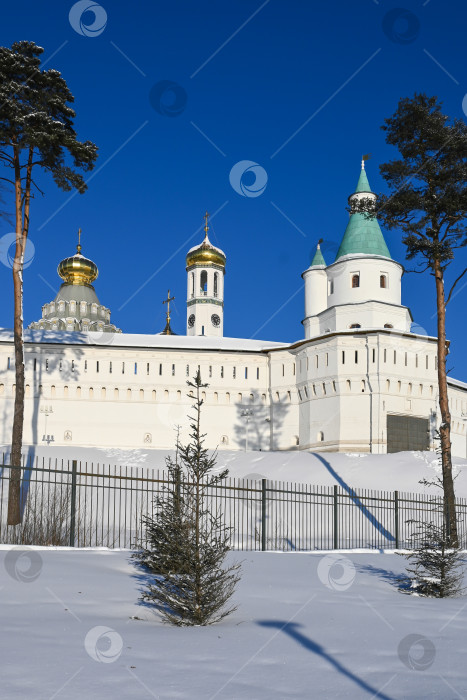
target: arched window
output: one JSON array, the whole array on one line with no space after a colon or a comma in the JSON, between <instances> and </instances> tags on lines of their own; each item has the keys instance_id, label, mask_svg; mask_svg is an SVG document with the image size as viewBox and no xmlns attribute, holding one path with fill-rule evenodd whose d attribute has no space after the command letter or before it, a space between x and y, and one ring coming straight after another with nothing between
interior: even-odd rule
<instances>
[{"instance_id":1,"label":"arched window","mask_svg":"<svg viewBox=\"0 0 467 700\"><path fill-rule=\"evenodd\" d=\"M354 274L352 277L352 288L358 288L359 286L359 274Z\"/></svg>"},{"instance_id":2,"label":"arched window","mask_svg":"<svg viewBox=\"0 0 467 700\"><path fill-rule=\"evenodd\" d=\"M89 390L89 399L92 399L93 397L94 392L93 387L90 387Z\"/></svg>"},{"instance_id":3,"label":"arched window","mask_svg":"<svg viewBox=\"0 0 467 700\"><path fill-rule=\"evenodd\" d=\"M106 399L106 387L101 387L101 399Z\"/></svg>"},{"instance_id":4,"label":"arched window","mask_svg":"<svg viewBox=\"0 0 467 700\"><path fill-rule=\"evenodd\" d=\"M139 393L139 397L141 401L144 401L144 390L142 389L140 389Z\"/></svg>"},{"instance_id":5,"label":"arched window","mask_svg":"<svg viewBox=\"0 0 467 700\"><path fill-rule=\"evenodd\" d=\"M216 271L214 274L214 293L213 291L214 297L216 297L218 296L218 274Z\"/></svg>"},{"instance_id":6,"label":"arched window","mask_svg":"<svg viewBox=\"0 0 467 700\"><path fill-rule=\"evenodd\" d=\"M393 325L388 323L386 323L385 325L384 323L384 328L387 328L392 329L393 327Z\"/></svg>"},{"instance_id":7,"label":"arched window","mask_svg":"<svg viewBox=\"0 0 467 700\"><path fill-rule=\"evenodd\" d=\"M357 328L361 328L361 324L356 323L349 326L350 329Z\"/></svg>"},{"instance_id":8,"label":"arched window","mask_svg":"<svg viewBox=\"0 0 467 700\"><path fill-rule=\"evenodd\" d=\"M317 441L319 442L323 442L324 440L324 433L321 431L319 431L317 437Z\"/></svg>"},{"instance_id":9,"label":"arched window","mask_svg":"<svg viewBox=\"0 0 467 700\"><path fill-rule=\"evenodd\" d=\"M387 279L386 275L382 274L381 276L380 274L380 288L386 288L387 286Z\"/></svg>"},{"instance_id":10,"label":"arched window","mask_svg":"<svg viewBox=\"0 0 467 700\"><path fill-rule=\"evenodd\" d=\"M195 291L195 277L193 271L191 274L191 297L194 297Z\"/></svg>"},{"instance_id":11,"label":"arched window","mask_svg":"<svg viewBox=\"0 0 467 700\"><path fill-rule=\"evenodd\" d=\"M118 399L119 397L119 390L118 388L114 388L114 399Z\"/></svg>"},{"instance_id":12,"label":"arched window","mask_svg":"<svg viewBox=\"0 0 467 700\"><path fill-rule=\"evenodd\" d=\"M207 271L203 270L201 273L200 278L200 290L201 294L206 296L207 294Z\"/></svg>"}]
</instances>

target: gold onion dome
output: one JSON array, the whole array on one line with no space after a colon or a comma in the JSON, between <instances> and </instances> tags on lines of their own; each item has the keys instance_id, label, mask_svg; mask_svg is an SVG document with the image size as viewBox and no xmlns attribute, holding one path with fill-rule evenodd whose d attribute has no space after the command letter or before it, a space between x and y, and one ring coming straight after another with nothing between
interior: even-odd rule
<instances>
[{"instance_id":1,"label":"gold onion dome","mask_svg":"<svg viewBox=\"0 0 467 700\"><path fill-rule=\"evenodd\" d=\"M80 241L81 230L78 231L79 241L77 248L77 253L73 256L64 259L58 264L57 272L66 284L79 285L86 285L90 286L94 280L98 277L98 268L96 264L82 255L81 252L82 247Z\"/></svg>"},{"instance_id":2,"label":"gold onion dome","mask_svg":"<svg viewBox=\"0 0 467 700\"><path fill-rule=\"evenodd\" d=\"M215 264L225 268L226 260L226 256L222 250L212 245L208 237L208 229L207 220L209 215L206 211L205 218L205 224L204 228L205 234L205 238L201 244L190 249L187 254L186 259L187 267L196 264Z\"/></svg>"}]
</instances>

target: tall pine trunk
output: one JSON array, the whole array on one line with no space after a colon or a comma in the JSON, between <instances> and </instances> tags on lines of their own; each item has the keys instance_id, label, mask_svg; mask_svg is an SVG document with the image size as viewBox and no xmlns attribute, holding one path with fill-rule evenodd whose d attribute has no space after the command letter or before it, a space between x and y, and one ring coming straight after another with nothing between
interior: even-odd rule
<instances>
[{"instance_id":1,"label":"tall pine trunk","mask_svg":"<svg viewBox=\"0 0 467 700\"><path fill-rule=\"evenodd\" d=\"M24 203L18 150L15 146L14 151L15 185L15 200L16 238L15 253L13 266L14 310L14 326L15 384L14 409L10 465L17 468L11 469L8 496L8 525L16 525L21 523L21 506L20 502L21 486L21 470L24 417L25 376L23 330L23 278L24 256L29 224L30 193L33 149L30 149L26 174L26 181L24 193ZM23 203L24 205L24 219L23 216Z\"/></svg>"},{"instance_id":2,"label":"tall pine trunk","mask_svg":"<svg viewBox=\"0 0 467 700\"><path fill-rule=\"evenodd\" d=\"M439 259L435 259L434 266L434 272L436 284L437 312L437 338L439 403L441 415L440 435L442 467L442 477L444 497L444 514L449 543L453 548L458 546L457 524L454 487L452 473L451 442L451 416L449 406L446 366L447 351L446 338L446 310L444 286L444 274Z\"/></svg>"}]
</instances>

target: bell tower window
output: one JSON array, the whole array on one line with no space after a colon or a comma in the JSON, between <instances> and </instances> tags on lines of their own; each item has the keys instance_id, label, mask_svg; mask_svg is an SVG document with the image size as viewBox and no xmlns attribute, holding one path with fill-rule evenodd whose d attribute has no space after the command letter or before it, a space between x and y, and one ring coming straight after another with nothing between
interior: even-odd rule
<instances>
[{"instance_id":1,"label":"bell tower window","mask_svg":"<svg viewBox=\"0 0 467 700\"><path fill-rule=\"evenodd\" d=\"M218 274L216 271L214 274L214 289L213 293L214 297L218 297Z\"/></svg>"},{"instance_id":2,"label":"bell tower window","mask_svg":"<svg viewBox=\"0 0 467 700\"><path fill-rule=\"evenodd\" d=\"M383 289L387 288L387 279L386 275L382 274L380 276L380 288L384 288Z\"/></svg>"},{"instance_id":3,"label":"bell tower window","mask_svg":"<svg viewBox=\"0 0 467 700\"><path fill-rule=\"evenodd\" d=\"M354 274L352 275L351 284L352 288L358 288L360 285L360 279L359 274Z\"/></svg>"},{"instance_id":4,"label":"bell tower window","mask_svg":"<svg viewBox=\"0 0 467 700\"><path fill-rule=\"evenodd\" d=\"M193 298L195 294L195 277L193 271L191 274L191 297Z\"/></svg>"},{"instance_id":5,"label":"bell tower window","mask_svg":"<svg viewBox=\"0 0 467 700\"><path fill-rule=\"evenodd\" d=\"M200 278L200 289L201 295L206 296L207 296L207 271L203 270L201 273Z\"/></svg>"}]
</instances>

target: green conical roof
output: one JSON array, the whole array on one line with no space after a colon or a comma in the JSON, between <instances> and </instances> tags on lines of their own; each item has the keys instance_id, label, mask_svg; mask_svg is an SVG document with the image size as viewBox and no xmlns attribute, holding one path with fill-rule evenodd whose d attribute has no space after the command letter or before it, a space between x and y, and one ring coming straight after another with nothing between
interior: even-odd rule
<instances>
[{"instance_id":1,"label":"green conical roof","mask_svg":"<svg viewBox=\"0 0 467 700\"><path fill-rule=\"evenodd\" d=\"M325 266L326 264L324 258L320 249L320 245L318 243L317 248L315 254L311 263L310 267L321 265Z\"/></svg>"},{"instance_id":2,"label":"green conical roof","mask_svg":"<svg viewBox=\"0 0 467 700\"><path fill-rule=\"evenodd\" d=\"M336 261L341 257L350 254L357 254L378 255L391 258L391 256L378 222L376 218L370 219L366 218L363 213L355 213L351 215L338 251L336 257ZM362 168L355 193L364 192L371 192L371 190L365 170Z\"/></svg>"},{"instance_id":3,"label":"green conical roof","mask_svg":"<svg viewBox=\"0 0 467 700\"><path fill-rule=\"evenodd\" d=\"M364 167L362 167L357 185L355 192L355 193L364 192L370 192L372 191L370 186L369 183Z\"/></svg>"}]
</instances>

